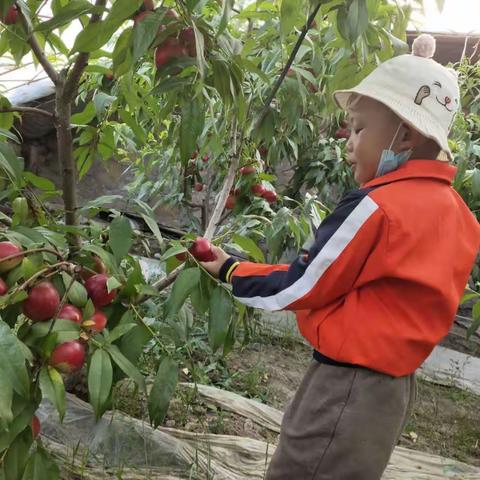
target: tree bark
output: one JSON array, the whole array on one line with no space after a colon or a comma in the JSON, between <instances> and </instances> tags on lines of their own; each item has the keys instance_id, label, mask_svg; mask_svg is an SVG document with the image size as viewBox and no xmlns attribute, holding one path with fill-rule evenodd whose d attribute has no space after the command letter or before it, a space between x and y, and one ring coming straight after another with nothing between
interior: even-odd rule
<instances>
[{"instance_id":1,"label":"tree bark","mask_svg":"<svg viewBox=\"0 0 480 480\"><path fill-rule=\"evenodd\" d=\"M64 85L58 85L56 95L56 121L58 156L63 167L63 196L65 211L65 224L71 226L75 226L78 224L77 211L77 204L76 171L73 153L73 140L70 123L71 117L71 103L64 98L63 91ZM69 244L75 248L80 246L80 238L74 234L68 234Z\"/></svg>"}]
</instances>

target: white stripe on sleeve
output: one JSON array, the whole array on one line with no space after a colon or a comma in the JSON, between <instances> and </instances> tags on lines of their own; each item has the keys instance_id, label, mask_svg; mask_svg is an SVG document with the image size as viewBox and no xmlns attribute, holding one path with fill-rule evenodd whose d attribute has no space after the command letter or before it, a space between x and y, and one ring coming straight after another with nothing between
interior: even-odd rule
<instances>
[{"instance_id":1,"label":"white stripe on sleeve","mask_svg":"<svg viewBox=\"0 0 480 480\"><path fill-rule=\"evenodd\" d=\"M306 270L303 276L290 286L276 294L268 297L237 297L240 302L249 306L266 310L271 311L281 310L306 295L318 282L326 271L342 253L353 239L360 229L368 220L379 207L369 196L365 196L362 200L344 221L327 242Z\"/></svg>"}]
</instances>

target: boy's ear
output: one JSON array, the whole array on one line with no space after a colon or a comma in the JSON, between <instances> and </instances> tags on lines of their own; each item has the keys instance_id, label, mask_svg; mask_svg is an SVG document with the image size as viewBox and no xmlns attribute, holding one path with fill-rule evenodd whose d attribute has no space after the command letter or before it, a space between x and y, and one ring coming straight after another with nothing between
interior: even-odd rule
<instances>
[{"instance_id":1,"label":"boy's ear","mask_svg":"<svg viewBox=\"0 0 480 480\"><path fill-rule=\"evenodd\" d=\"M403 124L402 126L400 138L398 147L400 151L404 151L416 148L422 144L425 137L419 132L407 124Z\"/></svg>"}]
</instances>

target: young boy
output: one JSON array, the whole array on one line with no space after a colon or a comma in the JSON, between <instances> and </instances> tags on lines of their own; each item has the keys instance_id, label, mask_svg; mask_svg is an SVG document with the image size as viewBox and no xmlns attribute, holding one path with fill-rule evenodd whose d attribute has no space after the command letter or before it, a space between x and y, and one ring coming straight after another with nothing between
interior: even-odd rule
<instances>
[{"instance_id":1,"label":"young boy","mask_svg":"<svg viewBox=\"0 0 480 480\"><path fill-rule=\"evenodd\" d=\"M433 37L421 35L414 45L414 55L403 55L385 62L353 89L334 93L337 103L349 113L352 133L347 144L348 159L360 188L346 195L335 210L319 227L308 255L301 255L290 265L270 265L236 261L214 246L217 261L202 264L211 273L232 284L235 297L246 305L271 311L295 310L300 331L314 348L313 360L284 417L278 445L268 470L266 480L373 480L380 479L407 420L415 397L415 371L450 329L480 244L480 228L475 218L451 185L456 169L447 162L452 156L446 139L459 105L459 92L456 74L431 59L435 46Z\"/></svg>"}]
</instances>

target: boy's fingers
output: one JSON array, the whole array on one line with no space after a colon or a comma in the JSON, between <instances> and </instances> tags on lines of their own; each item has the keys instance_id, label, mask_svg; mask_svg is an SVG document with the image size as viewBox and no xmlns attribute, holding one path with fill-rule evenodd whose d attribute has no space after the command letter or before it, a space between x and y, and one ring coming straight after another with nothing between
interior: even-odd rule
<instances>
[{"instance_id":1,"label":"boy's fingers","mask_svg":"<svg viewBox=\"0 0 480 480\"><path fill-rule=\"evenodd\" d=\"M216 260L213 261L222 261L222 262L229 258L229 255L222 249L216 246L212 246L212 250L216 257Z\"/></svg>"}]
</instances>

